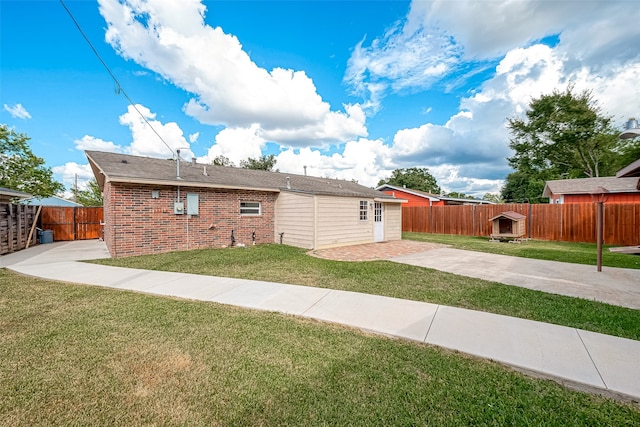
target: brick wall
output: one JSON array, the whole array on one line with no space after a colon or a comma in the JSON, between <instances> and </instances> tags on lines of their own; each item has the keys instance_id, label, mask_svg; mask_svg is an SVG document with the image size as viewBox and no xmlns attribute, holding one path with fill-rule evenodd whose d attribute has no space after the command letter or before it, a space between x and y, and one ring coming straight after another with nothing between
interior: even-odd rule
<instances>
[{"instance_id":1,"label":"brick wall","mask_svg":"<svg viewBox=\"0 0 640 427\"><path fill-rule=\"evenodd\" d=\"M112 256L117 257L214 247L223 247L231 245L231 233L233 229L236 243L252 244L251 235L255 231L256 243L274 243L274 212L277 193L240 190L227 190L181 187L180 192L180 201L186 204L187 193L199 194L199 215L175 215L174 204L178 196L176 187L113 183L106 183L104 191L105 227L105 241ZM248 216L240 215L240 201L261 202L261 216ZM152 190L158 191L160 197L152 198Z\"/></svg>"}]
</instances>

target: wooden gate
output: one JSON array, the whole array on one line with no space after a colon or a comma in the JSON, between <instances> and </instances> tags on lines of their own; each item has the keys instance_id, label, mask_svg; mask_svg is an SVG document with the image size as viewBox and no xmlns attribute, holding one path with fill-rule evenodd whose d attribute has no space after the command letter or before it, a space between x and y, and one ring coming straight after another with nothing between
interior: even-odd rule
<instances>
[{"instance_id":1,"label":"wooden gate","mask_svg":"<svg viewBox=\"0 0 640 427\"><path fill-rule=\"evenodd\" d=\"M87 240L92 239L97 239L102 237L103 207L43 207L41 217L40 228L47 230L53 230L53 241Z\"/></svg>"}]
</instances>

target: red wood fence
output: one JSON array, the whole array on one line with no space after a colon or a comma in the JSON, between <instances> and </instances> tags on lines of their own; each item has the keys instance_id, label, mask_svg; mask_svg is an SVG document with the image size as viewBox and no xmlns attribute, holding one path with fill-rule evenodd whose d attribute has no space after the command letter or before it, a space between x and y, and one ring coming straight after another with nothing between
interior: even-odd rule
<instances>
[{"instance_id":1,"label":"red wood fence","mask_svg":"<svg viewBox=\"0 0 640 427\"><path fill-rule=\"evenodd\" d=\"M540 240L548 240L596 243L596 203L587 203L583 204L515 204L409 207L402 207L403 231L478 236L490 236L491 226L489 219L505 211L515 211L527 217L527 237ZM605 204L604 203L604 244L627 246L640 245L640 204Z\"/></svg>"},{"instance_id":2,"label":"red wood fence","mask_svg":"<svg viewBox=\"0 0 640 427\"><path fill-rule=\"evenodd\" d=\"M53 230L53 237L54 241L84 240L102 238L103 207L43 207L41 217L41 229Z\"/></svg>"}]
</instances>

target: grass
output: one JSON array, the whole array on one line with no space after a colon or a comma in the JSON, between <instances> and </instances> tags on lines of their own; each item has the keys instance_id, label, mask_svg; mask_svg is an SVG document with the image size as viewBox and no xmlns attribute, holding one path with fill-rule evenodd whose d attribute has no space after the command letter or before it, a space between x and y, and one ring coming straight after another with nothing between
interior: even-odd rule
<instances>
[{"instance_id":1,"label":"grass","mask_svg":"<svg viewBox=\"0 0 640 427\"><path fill-rule=\"evenodd\" d=\"M532 240L525 241L519 244L512 244L505 242L490 242L487 237L480 237L408 232L403 233L403 239L437 243L449 245L454 248L490 253L537 259L558 261L578 264L597 265L597 244ZM602 266L636 269L640 269L640 256L609 252L610 245L603 245Z\"/></svg>"},{"instance_id":2,"label":"grass","mask_svg":"<svg viewBox=\"0 0 640 427\"><path fill-rule=\"evenodd\" d=\"M182 272L277 282L350 291L387 296L479 310L567 326L639 340L640 336L640 311L588 300L556 295L438 271L386 261L356 262L331 261L308 256L305 250L289 246L272 244L253 246L246 248L209 249L93 261L102 264L145 269Z\"/></svg>"},{"instance_id":3,"label":"grass","mask_svg":"<svg viewBox=\"0 0 640 427\"><path fill-rule=\"evenodd\" d=\"M640 407L567 389L551 381L530 378L500 365L419 344L368 335L346 328L278 314L244 310L210 303L163 298L136 293L33 279L0 269L0 426L104 425L222 425L226 426L385 425L537 425L553 426L640 425Z\"/></svg>"}]
</instances>

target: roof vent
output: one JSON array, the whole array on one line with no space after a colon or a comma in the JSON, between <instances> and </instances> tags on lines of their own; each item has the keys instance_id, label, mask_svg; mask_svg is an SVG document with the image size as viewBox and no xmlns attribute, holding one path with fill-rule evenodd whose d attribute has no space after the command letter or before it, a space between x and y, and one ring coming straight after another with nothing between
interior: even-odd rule
<instances>
[{"instance_id":1,"label":"roof vent","mask_svg":"<svg viewBox=\"0 0 640 427\"><path fill-rule=\"evenodd\" d=\"M287 187L287 189L291 189L290 177L286 177Z\"/></svg>"},{"instance_id":2,"label":"roof vent","mask_svg":"<svg viewBox=\"0 0 640 427\"><path fill-rule=\"evenodd\" d=\"M196 157L192 157L192 166L195 166L196 164Z\"/></svg>"},{"instance_id":3,"label":"roof vent","mask_svg":"<svg viewBox=\"0 0 640 427\"><path fill-rule=\"evenodd\" d=\"M122 158L121 163L126 164L129 162L125 159L123 159Z\"/></svg>"}]
</instances>

